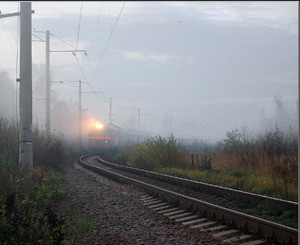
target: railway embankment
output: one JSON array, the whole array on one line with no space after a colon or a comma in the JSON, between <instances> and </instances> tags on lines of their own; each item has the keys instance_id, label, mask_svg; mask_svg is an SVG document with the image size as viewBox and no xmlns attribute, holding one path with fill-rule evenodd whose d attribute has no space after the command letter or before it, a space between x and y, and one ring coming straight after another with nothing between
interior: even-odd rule
<instances>
[{"instance_id":1,"label":"railway embankment","mask_svg":"<svg viewBox=\"0 0 300 245\"><path fill-rule=\"evenodd\" d=\"M104 177L93 173L81 167L76 163L71 167L67 168L64 172L65 184L65 189L68 194L66 200L60 204L59 211L65 216L69 217L76 216L88 222L85 227L81 223L83 233L71 242L82 244L221 244L220 240L211 236L210 234L189 229L181 224L176 223L157 213L146 208L140 201L141 197L144 193L135 187L122 184L115 182ZM74 216L74 210L77 212Z\"/></svg>"},{"instance_id":2,"label":"railway embankment","mask_svg":"<svg viewBox=\"0 0 300 245\"><path fill-rule=\"evenodd\" d=\"M201 225L192 225L191 228L196 228L202 233L203 229L199 229L197 228L210 226L213 224L217 224L217 226L208 229L208 231L215 232L214 237L220 237L241 231L241 236L244 232L253 234L252 241L254 237L256 240L249 243L250 244L265 244L265 242L272 244L276 241L285 243L287 242L295 244L297 243L297 230L295 229L284 226L245 214L216 205L197 199L197 197L192 197L181 194L179 194L183 188L185 180L179 181L179 179L175 178L180 185L179 190L172 187L170 189L163 184L155 183L151 180L151 184L144 178L141 179L141 175L145 174L136 168L134 171L140 173L134 177L130 172L130 178L126 172L115 171L115 165L102 160L98 158L101 164L103 162L105 166L98 167L97 164L96 157L83 156L78 159L78 163L85 168L98 174L106 176L122 183L139 186L148 192L153 193L150 195L142 195L142 200L146 206L149 205L156 210L157 206L155 205L164 205L168 206L168 201L163 203L159 199L151 197L151 195L158 196L165 200L171 200L174 205L185 206L184 210L179 210L175 207L164 207L168 213L170 208L177 213L170 212L170 215L174 215L177 217L170 217L170 219L175 218L175 220L183 215L187 216L191 215L190 211L195 211L204 219L196 220ZM212 219L207 223L203 223L208 217ZM187 218L190 219L194 219L195 214ZM190 190L187 189L183 191L190 194ZM271 202L283 202L276 199ZM219 227L215 220L220 222ZM265 241L259 239L258 238L263 237ZM163 176L158 176L154 174L156 176L163 179ZM237 228L230 230L230 227ZM227 242L228 238L222 241ZM227 223L228 227L223 224ZM187 217L184 217L185 221Z\"/></svg>"}]
</instances>

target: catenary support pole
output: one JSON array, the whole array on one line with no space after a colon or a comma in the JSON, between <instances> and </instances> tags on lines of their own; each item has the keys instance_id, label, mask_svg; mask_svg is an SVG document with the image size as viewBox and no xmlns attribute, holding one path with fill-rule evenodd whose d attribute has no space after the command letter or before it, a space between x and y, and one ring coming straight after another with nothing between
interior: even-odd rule
<instances>
[{"instance_id":1,"label":"catenary support pole","mask_svg":"<svg viewBox=\"0 0 300 245\"><path fill-rule=\"evenodd\" d=\"M82 124L81 115L81 80L79 80L79 150L83 149L82 148L81 135L81 128Z\"/></svg>"},{"instance_id":2,"label":"catenary support pole","mask_svg":"<svg viewBox=\"0 0 300 245\"><path fill-rule=\"evenodd\" d=\"M19 169L23 172L33 169L33 162L32 139L32 47L31 40L32 31L31 2L21 2L20 5L20 100L19 104L20 112L20 118L19 141Z\"/></svg>"},{"instance_id":3,"label":"catenary support pole","mask_svg":"<svg viewBox=\"0 0 300 245\"><path fill-rule=\"evenodd\" d=\"M51 133L51 122L50 109L51 91L50 93L51 87L51 83L54 81L50 81L50 53L57 52L71 52L75 55L78 52L84 52L86 55L87 50L50 50L50 35L52 35L49 30L46 30L46 135L49 137Z\"/></svg>"},{"instance_id":4,"label":"catenary support pole","mask_svg":"<svg viewBox=\"0 0 300 245\"><path fill-rule=\"evenodd\" d=\"M110 103L109 116L109 123L111 126L112 122L112 99L110 96Z\"/></svg>"},{"instance_id":5,"label":"catenary support pole","mask_svg":"<svg viewBox=\"0 0 300 245\"><path fill-rule=\"evenodd\" d=\"M50 134L50 39L49 30L46 30L46 134L49 138Z\"/></svg>"},{"instance_id":6,"label":"catenary support pole","mask_svg":"<svg viewBox=\"0 0 300 245\"><path fill-rule=\"evenodd\" d=\"M138 141L140 141L140 108L138 108Z\"/></svg>"}]
</instances>

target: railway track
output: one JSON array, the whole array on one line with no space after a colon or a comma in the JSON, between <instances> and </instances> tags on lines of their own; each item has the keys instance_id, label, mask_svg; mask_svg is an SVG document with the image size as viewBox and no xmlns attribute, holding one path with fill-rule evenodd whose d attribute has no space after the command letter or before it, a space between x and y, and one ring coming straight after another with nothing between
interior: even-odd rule
<instances>
[{"instance_id":1,"label":"railway track","mask_svg":"<svg viewBox=\"0 0 300 245\"><path fill-rule=\"evenodd\" d=\"M230 243L261 244L297 244L298 240L298 233L297 229L280 224L238 211L234 210L237 202L245 203L258 202L263 202L275 207L280 206L291 209L295 209L299 204L287 201L235 190L197 182L129 167L119 165L108 162L98 157L96 162L94 156L94 161L89 157L85 156L78 159L79 164L90 170L123 183L138 185L144 189L149 194L142 197L141 200L146 206L153 210L161 213L167 217L188 226L193 229L204 229L213 233L214 237L221 237L224 242ZM230 195L230 200L224 200Z\"/></svg>"}]
</instances>

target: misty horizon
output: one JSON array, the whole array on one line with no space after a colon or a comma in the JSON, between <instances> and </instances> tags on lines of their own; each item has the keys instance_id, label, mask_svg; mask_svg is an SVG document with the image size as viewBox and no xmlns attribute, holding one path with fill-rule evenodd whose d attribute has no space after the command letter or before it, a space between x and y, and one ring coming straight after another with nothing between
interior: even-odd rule
<instances>
[{"instance_id":1,"label":"misty horizon","mask_svg":"<svg viewBox=\"0 0 300 245\"><path fill-rule=\"evenodd\" d=\"M277 124L280 128L298 133L298 4L291 2L173 2L82 2L32 2L32 8L35 12L32 17L32 31L51 31L51 50L66 50L74 47L87 50L86 54L78 53L75 60L72 53L51 53L51 81L63 81L63 83L51 83L51 132L60 135L76 139L78 131L78 79L91 84L82 84L82 119L96 118L106 124L110 122L110 98L112 98L112 123L122 128L146 132L153 136L158 135L167 136L171 133L178 138L193 138L210 142L215 142L224 138L227 132L240 127L247 127L252 131L258 133ZM18 17L4 19L0 29L2 57L0 64L1 100L0 115L16 118L18 111L18 83L13 82L18 76L17 53L19 45L18 34ZM35 32L32 37L33 59L33 122L45 129L45 43L36 41L45 38L44 34ZM17 12L19 2L1 2L0 9L2 13ZM281 110L276 103L276 98L283 103Z\"/></svg>"}]
</instances>

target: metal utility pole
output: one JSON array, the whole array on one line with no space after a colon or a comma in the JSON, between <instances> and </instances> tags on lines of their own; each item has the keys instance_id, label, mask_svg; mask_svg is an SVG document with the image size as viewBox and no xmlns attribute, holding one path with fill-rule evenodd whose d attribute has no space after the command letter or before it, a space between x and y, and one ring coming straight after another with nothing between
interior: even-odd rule
<instances>
[{"instance_id":1,"label":"metal utility pole","mask_svg":"<svg viewBox=\"0 0 300 245\"><path fill-rule=\"evenodd\" d=\"M73 50L50 50L50 35L52 35L49 30L46 30L46 130L46 134L49 138L51 132L50 128L51 122L50 117L50 87L51 89L50 83L51 85L50 76L50 53L53 52L72 52L75 56L75 53L79 52L83 52L85 53L88 51L86 50L77 50L79 49ZM37 31L35 32L40 32L45 33L45 32L41 31Z\"/></svg>"},{"instance_id":2,"label":"metal utility pole","mask_svg":"<svg viewBox=\"0 0 300 245\"><path fill-rule=\"evenodd\" d=\"M81 135L82 127L82 116L81 118L82 110L82 105L81 101L82 101L81 97L82 93L90 93L88 92L82 92L81 85L83 83L90 85L90 84L86 82L82 82L81 80L77 81L66 81L64 82L68 82L72 83L77 82L79 83L78 88L79 86L79 98L78 115L78 123L79 121L78 133L79 149L83 148L82 147L82 139ZM50 81L50 83L65 83L62 81ZM95 93L97 92L92 92ZM49 107L50 109L50 106Z\"/></svg>"},{"instance_id":3,"label":"metal utility pole","mask_svg":"<svg viewBox=\"0 0 300 245\"><path fill-rule=\"evenodd\" d=\"M81 116L81 80L79 80L79 150L83 149L82 148L81 132L82 123Z\"/></svg>"},{"instance_id":4,"label":"metal utility pole","mask_svg":"<svg viewBox=\"0 0 300 245\"><path fill-rule=\"evenodd\" d=\"M140 108L138 108L138 142L140 139Z\"/></svg>"},{"instance_id":5,"label":"metal utility pole","mask_svg":"<svg viewBox=\"0 0 300 245\"><path fill-rule=\"evenodd\" d=\"M49 30L46 30L46 134L49 138L50 134L50 45Z\"/></svg>"},{"instance_id":6,"label":"metal utility pole","mask_svg":"<svg viewBox=\"0 0 300 245\"><path fill-rule=\"evenodd\" d=\"M170 119L170 131L171 135L172 133L173 129L172 131L173 123L173 118L171 114Z\"/></svg>"},{"instance_id":7,"label":"metal utility pole","mask_svg":"<svg viewBox=\"0 0 300 245\"><path fill-rule=\"evenodd\" d=\"M23 172L33 169L33 162L32 139L32 45L31 33L32 25L32 19L31 14L35 12L31 8L31 2L20 2L20 12L5 14L2 15L0 10L0 18L12 17L13 16L20 16L20 79L16 79L20 82L20 98L19 102L20 114L19 145L19 169Z\"/></svg>"},{"instance_id":8,"label":"metal utility pole","mask_svg":"<svg viewBox=\"0 0 300 245\"><path fill-rule=\"evenodd\" d=\"M78 107L79 113L79 137L78 135L79 141L79 149L83 148L82 147L82 139L81 135L82 127L82 120L81 116L82 108L81 97L82 93L86 93L87 92L82 92L81 85L83 83L90 85L90 84L86 82L83 82L80 80L76 82L80 83L79 84L79 109Z\"/></svg>"},{"instance_id":9,"label":"metal utility pole","mask_svg":"<svg viewBox=\"0 0 300 245\"><path fill-rule=\"evenodd\" d=\"M112 99L110 96L110 104L109 117L109 123L111 126L112 122Z\"/></svg>"},{"instance_id":10,"label":"metal utility pole","mask_svg":"<svg viewBox=\"0 0 300 245\"><path fill-rule=\"evenodd\" d=\"M19 143L19 167L21 171L32 170L33 168L33 161L32 138L32 48L31 37L32 33L31 31L32 27L31 6L31 2L21 2L20 5L20 100L19 104L20 112L20 120Z\"/></svg>"},{"instance_id":11,"label":"metal utility pole","mask_svg":"<svg viewBox=\"0 0 300 245\"><path fill-rule=\"evenodd\" d=\"M140 130L140 108L138 108L138 130Z\"/></svg>"}]
</instances>

